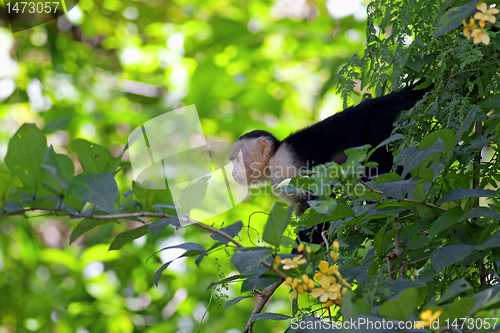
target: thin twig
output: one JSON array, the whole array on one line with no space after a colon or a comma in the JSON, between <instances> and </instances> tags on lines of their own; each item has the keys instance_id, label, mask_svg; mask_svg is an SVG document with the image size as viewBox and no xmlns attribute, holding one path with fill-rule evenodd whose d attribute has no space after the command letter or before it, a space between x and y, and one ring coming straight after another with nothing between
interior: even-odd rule
<instances>
[{"instance_id":1,"label":"thin twig","mask_svg":"<svg viewBox=\"0 0 500 333\"><path fill-rule=\"evenodd\" d=\"M251 316L248 321L243 331L243 333L252 333L252 329L254 321L252 320L252 316L261 312L269 299L276 290L283 282L283 280L280 280L275 282L266 288L266 289L260 296L261 298L252 312Z\"/></svg>"}]
</instances>

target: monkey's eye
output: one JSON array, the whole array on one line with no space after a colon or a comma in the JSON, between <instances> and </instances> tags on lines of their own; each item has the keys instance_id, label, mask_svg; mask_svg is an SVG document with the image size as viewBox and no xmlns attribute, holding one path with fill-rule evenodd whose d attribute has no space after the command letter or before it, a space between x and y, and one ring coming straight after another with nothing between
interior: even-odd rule
<instances>
[{"instance_id":1,"label":"monkey's eye","mask_svg":"<svg viewBox=\"0 0 500 333\"><path fill-rule=\"evenodd\" d=\"M239 163L240 162L240 158L238 157L235 159L236 163Z\"/></svg>"}]
</instances>

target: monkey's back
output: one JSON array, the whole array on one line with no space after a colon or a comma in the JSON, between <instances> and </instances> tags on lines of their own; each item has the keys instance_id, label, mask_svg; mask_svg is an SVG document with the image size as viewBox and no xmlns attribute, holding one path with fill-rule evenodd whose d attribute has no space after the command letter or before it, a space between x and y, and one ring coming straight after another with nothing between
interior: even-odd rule
<instances>
[{"instance_id":1,"label":"monkey's back","mask_svg":"<svg viewBox=\"0 0 500 333\"><path fill-rule=\"evenodd\" d=\"M417 101L421 99L428 89L414 91L415 85L411 86L384 96L366 100L355 106L350 107L325 119L324 120L291 135L283 141L293 147L299 161L304 165L312 166L332 161L332 156L349 148L369 144L374 147L390 136L394 122L401 111L412 108ZM373 160L377 161L375 156Z\"/></svg>"}]
</instances>

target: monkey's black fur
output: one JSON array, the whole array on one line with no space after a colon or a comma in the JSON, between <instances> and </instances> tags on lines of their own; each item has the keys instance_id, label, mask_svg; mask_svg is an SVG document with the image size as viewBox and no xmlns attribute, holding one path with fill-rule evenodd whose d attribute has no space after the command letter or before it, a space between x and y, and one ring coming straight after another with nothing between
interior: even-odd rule
<instances>
[{"instance_id":1,"label":"monkey's black fur","mask_svg":"<svg viewBox=\"0 0 500 333\"><path fill-rule=\"evenodd\" d=\"M334 155L347 149L368 144L374 147L390 136L395 121L400 111L412 108L423 96L429 89L413 90L418 85L416 84L384 96L366 100L355 106L350 107L323 120L311 126L292 134L281 142L268 132L259 130L249 132L238 139L264 137L269 140L274 150L278 149L281 144L287 144L292 150L299 165L311 168L316 165L323 164L331 161ZM370 160L379 163L378 174L390 172L393 164L393 156L382 146L371 156Z\"/></svg>"},{"instance_id":2,"label":"monkey's black fur","mask_svg":"<svg viewBox=\"0 0 500 333\"><path fill-rule=\"evenodd\" d=\"M295 155L298 165L310 168L316 165L327 163L333 160L338 163L342 162L333 157L347 149L368 144L375 147L390 136L393 128L393 124L401 111L410 109L432 88L413 90L421 82L384 96L366 100L355 106L350 107L339 113L333 115L311 126L292 134L282 141L275 138L271 133L259 130L250 132L240 137L239 139L264 137L270 141L274 152L283 144L287 145ZM378 163L379 167L369 171L370 175L387 173L391 171L393 164L393 155L384 147L380 147L369 159ZM323 228L328 229L328 221L314 227L299 231L299 240L320 244L323 240L320 234ZM306 202L298 207L298 214L303 213L308 206Z\"/></svg>"}]
</instances>

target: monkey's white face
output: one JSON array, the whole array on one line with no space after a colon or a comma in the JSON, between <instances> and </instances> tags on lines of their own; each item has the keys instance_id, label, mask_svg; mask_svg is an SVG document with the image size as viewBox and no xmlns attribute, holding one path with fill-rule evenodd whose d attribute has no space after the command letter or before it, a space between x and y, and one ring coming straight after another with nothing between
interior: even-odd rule
<instances>
[{"instance_id":1,"label":"monkey's white face","mask_svg":"<svg viewBox=\"0 0 500 333\"><path fill-rule=\"evenodd\" d=\"M270 146L267 140L263 138L257 138L253 139L244 139L236 141L231 148L230 153L230 158L233 163L233 171L232 175L236 182L243 185L247 184L252 185L261 181L265 181L267 178L264 171L269 161L270 155Z\"/></svg>"},{"instance_id":2,"label":"monkey's white face","mask_svg":"<svg viewBox=\"0 0 500 333\"><path fill-rule=\"evenodd\" d=\"M240 150L237 156L232 160L233 164L233 171L232 173L233 177L238 184L245 185L247 184L247 174L245 165L242 151Z\"/></svg>"}]
</instances>

